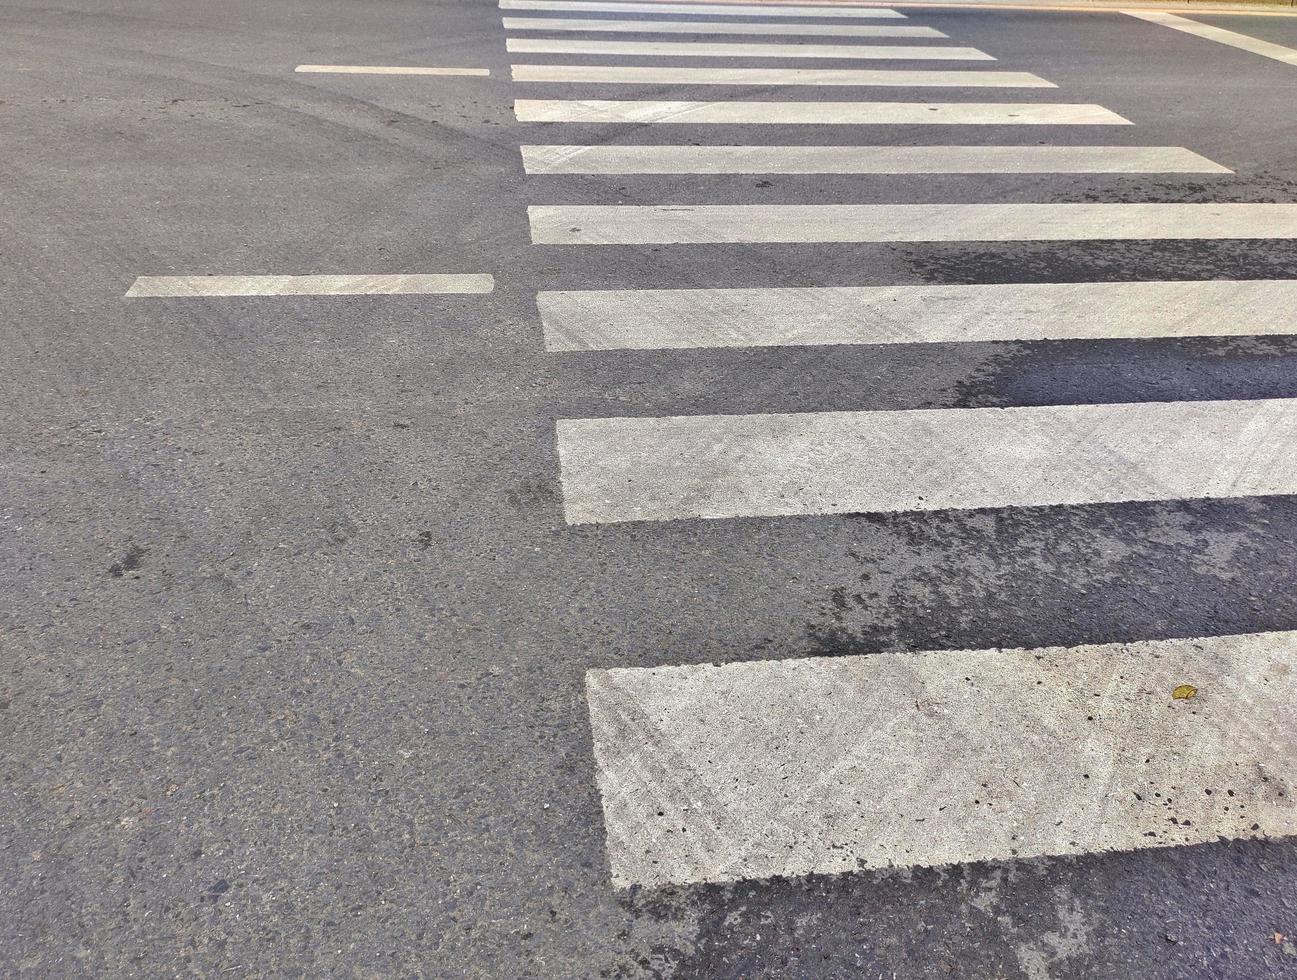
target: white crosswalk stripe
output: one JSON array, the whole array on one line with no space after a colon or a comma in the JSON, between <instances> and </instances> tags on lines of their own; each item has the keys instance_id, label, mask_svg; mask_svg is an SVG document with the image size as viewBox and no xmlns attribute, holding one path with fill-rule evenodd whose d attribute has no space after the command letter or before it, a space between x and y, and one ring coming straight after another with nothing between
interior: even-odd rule
<instances>
[{"instance_id":1,"label":"white crosswalk stripe","mask_svg":"<svg viewBox=\"0 0 1297 980\"><path fill-rule=\"evenodd\" d=\"M803 288L542 291L537 298L548 351L687 349L741 347L876 344L1297 334L1297 280L1113 282Z\"/></svg>"},{"instance_id":2,"label":"white crosswalk stripe","mask_svg":"<svg viewBox=\"0 0 1297 980\"><path fill-rule=\"evenodd\" d=\"M557 434L566 519L571 524L825 514L1070 505L1191 498L1215 498L1297 493L1297 399L926 410L559 420Z\"/></svg>"},{"instance_id":3,"label":"white crosswalk stripe","mask_svg":"<svg viewBox=\"0 0 1297 980\"><path fill-rule=\"evenodd\" d=\"M1149 204L807 205L629 206L531 206L529 210L533 243L562 245L862 242L1148 240L1185 239L1297 239L1297 204Z\"/></svg>"},{"instance_id":4,"label":"white crosswalk stripe","mask_svg":"<svg viewBox=\"0 0 1297 980\"><path fill-rule=\"evenodd\" d=\"M995 88L1055 88L1053 84L1030 73L981 70L828 69L806 68L698 68L673 66L512 65L512 74L514 82L544 82L660 85L665 84L754 86L875 86Z\"/></svg>"},{"instance_id":5,"label":"white crosswalk stripe","mask_svg":"<svg viewBox=\"0 0 1297 980\"><path fill-rule=\"evenodd\" d=\"M681 884L1114 851L1297 834L1297 810L1284 791L1297 780L1297 740L1290 718L1297 695L1297 634L1283 632L1031 650L960 650L669 668L599 670L587 674L588 700L613 880L619 887Z\"/></svg>"},{"instance_id":6,"label":"white crosswalk stripe","mask_svg":"<svg viewBox=\"0 0 1297 980\"><path fill-rule=\"evenodd\" d=\"M521 151L525 169L530 174L800 174L834 173L861 174L1158 173L1196 173L1227 174L1232 171L1182 147L1062 146L813 146L561 145L523 145Z\"/></svg>"},{"instance_id":7,"label":"white crosswalk stripe","mask_svg":"<svg viewBox=\"0 0 1297 980\"><path fill-rule=\"evenodd\" d=\"M694 15L779 18L866 19L904 19L905 15L895 10L885 8L838 6L750 5L736 4L600 2L596 0L500 0L499 9L509 11L540 11L586 13L647 13L673 15Z\"/></svg>"},{"instance_id":8,"label":"white crosswalk stripe","mask_svg":"<svg viewBox=\"0 0 1297 980\"><path fill-rule=\"evenodd\" d=\"M616 885L652 887L1186 845L1236 838L1297 835L1297 815L1280 790L1297 777L1297 740L1286 721L1297 687L1297 634L1279 633L1028 650L975 650L589 672L587 694L612 876ZM795 204L804 181L786 181L789 196L713 204L706 189L722 186L731 202L739 180L690 180L685 205L629 196L621 181L594 181L589 205L570 196L584 175L845 175L1043 175L1232 174L1230 168L1180 146L1067 145L1047 127L1132 125L1103 105L1041 102L810 101L805 87L1055 88L1038 75L1011 71L622 64L657 57L925 57L947 50L994 61L979 49L912 45L606 40L607 33L920 38L859 25L774 23L796 8L503 0L502 8L576 12L736 13L767 18L761 23L513 18L513 29L593 36L509 40L509 51L604 56L604 65L513 65L515 83L616 86L762 86L761 100L517 99L518 121L568 127L560 139L520 147L525 171L562 193L528 207L532 241L584 257L581 247L970 242L1297 240L1297 203L1054 203L1044 177L1038 202L853 204L850 197ZM570 526L637 524L633 536L667 533L663 522L721 522L727 533L743 534L744 521L823 519L832 515L1086 506L1297 495L1297 398L978 408L562 418L555 425L564 521ZM741 358L724 349L863 345L1137 341L1158 338L1297 336L1297 280L828 285L782 280L766 251L749 252L775 271L749 288L545 289L536 296L547 350L588 361L595 352L694 352L604 359L667 366L688 358ZM778 126L980 126L988 145L896 145L815 145L761 144ZM1003 126L1046 126L1041 142L996 139ZM654 139L625 144L603 126L654 127ZM714 136L711 127L755 127L749 139ZM800 354L835 359L846 350Z\"/></svg>"},{"instance_id":9,"label":"white crosswalk stripe","mask_svg":"<svg viewBox=\"0 0 1297 980\"><path fill-rule=\"evenodd\" d=\"M945 33L926 26L858 24L802 24L785 22L769 23L639 20L635 21L533 17L503 17L503 25L507 31L541 31L564 32L729 35L759 35L790 36L947 38Z\"/></svg>"},{"instance_id":10,"label":"white crosswalk stripe","mask_svg":"<svg viewBox=\"0 0 1297 980\"><path fill-rule=\"evenodd\" d=\"M520 122L630 123L762 125L1127 125L1129 121L1100 106L1084 104L1030 103L815 102L774 101L760 102L562 100L515 99L515 115Z\"/></svg>"},{"instance_id":11,"label":"white crosswalk stripe","mask_svg":"<svg viewBox=\"0 0 1297 980\"><path fill-rule=\"evenodd\" d=\"M506 40L506 50L511 53L644 56L659 57L752 58L872 60L934 60L993 61L992 57L975 48L931 45L851 45L760 43L668 42L602 40L579 40L511 37Z\"/></svg>"}]
</instances>

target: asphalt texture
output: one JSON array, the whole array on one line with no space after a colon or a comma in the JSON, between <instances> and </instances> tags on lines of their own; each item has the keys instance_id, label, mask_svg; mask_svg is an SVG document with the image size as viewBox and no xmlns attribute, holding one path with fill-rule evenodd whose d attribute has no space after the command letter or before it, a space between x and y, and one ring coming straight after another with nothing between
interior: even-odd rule
<instances>
[{"instance_id":1,"label":"asphalt texture","mask_svg":"<svg viewBox=\"0 0 1297 980\"><path fill-rule=\"evenodd\" d=\"M774 91L511 84L499 11L489 2L9 0L0 7L0 152L3 322L0 403L0 975L22 977L934 977L1269 978L1296 974L1297 907L1297 850L1290 841L1224 843L1130 854L629 892L610 886L582 680L587 669L931 649L1073 644L1297 628L1297 498L569 527L563 521L554 434L555 418L1297 397L1297 338L1248 338L545 354L533 296L538 289L1297 277L1297 242L1143 242L558 248L528 244L527 203L874 203L1037 201L1297 201L1296 68L1113 13L915 8L909 18L997 56L1000 69L1040 73L1059 90L797 90L796 98L1096 102L1135 122L1125 129L930 127L523 126L512 121L513 97L778 98ZM997 143L1017 141L1185 146L1238 171L1233 175L523 177L519 142ZM492 296L123 300L135 275L493 272ZM484 65L491 78L294 75L298 63ZM1202 17L1205 22L1297 47L1297 18ZM613 63L600 57L526 55L524 63Z\"/></svg>"}]
</instances>

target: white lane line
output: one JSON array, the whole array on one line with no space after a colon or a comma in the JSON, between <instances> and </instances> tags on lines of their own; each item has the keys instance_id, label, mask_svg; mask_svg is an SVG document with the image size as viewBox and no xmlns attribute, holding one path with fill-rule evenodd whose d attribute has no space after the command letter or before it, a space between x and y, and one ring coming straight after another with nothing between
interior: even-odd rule
<instances>
[{"instance_id":1,"label":"white lane line","mask_svg":"<svg viewBox=\"0 0 1297 980\"><path fill-rule=\"evenodd\" d=\"M941 103L899 102L689 101L540 100L522 99L515 100L515 117L521 122L716 124L915 125L1132 125L1128 120L1100 106L1088 104L1029 103L985 103L963 102Z\"/></svg>"},{"instance_id":2,"label":"white lane line","mask_svg":"<svg viewBox=\"0 0 1297 980\"><path fill-rule=\"evenodd\" d=\"M264 275L242 276L208 275L180 276L139 276L125 295L129 298L144 297L319 296L421 294L485 294L494 291L494 277L484 274L400 274L396 275Z\"/></svg>"},{"instance_id":3,"label":"white lane line","mask_svg":"<svg viewBox=\"0 0 1297 980\"><path fill-rule=\"evenodd\" d=\"M808 36L855 37L900 37L945 38L949 35L930 27L918 26L892 26L844 24L818 24L675 21L635 21L533 17L503 17L505 31L568 31L617 33Z\"/></svg>"},{"instance_id":4,"label":"white lane line","mask_svg":"<svg viewBox=\"0 0 1297 980\"><path fill-rule=\"evenodd\" d=\"M1000 408L558 420L557 432L566 519L571 524L1018 507L1297 493L1297 399Z\"/></svg>"},{"instance_id":5,"label":"white lane line","mask_svg":"<svg viewBox=\"0 0 1297 980\"><path fill-rule=\"evenodd\" d=\"M1297 633L1278 632L1035 649L954 650L712 665L588 671L586 686L613 883L618 887L699 883L1145 849L1297 834L1297 811L1289 795L1297 777L1297 732L1290 721L1297 696Z\"/></svg>"},{"instance_id":6,"label":"white lane line","mask_svg":"<svg viewBox=\"0 0 1297 980\"><path fill-rule=\"evenodd\" d=\"M548 11L586 13L659 13L675 15L702 15L816 18L851 19L905 19L905 15L894 10L883 8L834 6L835 7L676 3L586 2L582 0L500 0L499 9L511 11Z\"/></svg>"},{"instance_id":7,"label":"white lane line","mask_svg":"<svg viewBox=\"0 0 1297 980\"><path fill-rule=\"evenodd\" d=\"M861 345L1214 336L1297 335L1297 284L1297 280L1117 282L798 288L542 291L537 295L547 351L683 349L827 345Z\"/></svg>"},{"instance_id":8,"label":"white lane line","mask_svg":"<svg viewBox=\"0 0 1297 980\"><path fill-rule=\"evenodd\" d=\"M877 60L935 60L994 61L993 57L975 48L943 46L836 45L764 43L654 42L599 40L579 40L511 37L506 39L506 51L517 53L728 58L781 58Z\"/></svg>"},{"instance_id":9,"label":"white lane line","mask_svg":"<svg viewBox=\"0 0 1297 980\"><path fill-rule=\"evenodd\" d=\"M1297 66L1297 49L1284 46L1220 28L1203 24L1163 11L1127 10L1127 14L1133 17L1239 49L1290 65Z\"/></svg>"},{"instance_id":10,"label":"white lane line","mask_svg":"<svg viewBox=\"0 0 1297 980\"><path fill-rule=\"evenodd\" d=\"M666 66L512 65L512 74L514 82L543 82L660 85L665 84L755 86L867 86L1005 88L1057 88L1053 84L1030 73L984 70L825 69L819 68L727 68Z\"/></svg>"},{"instance_id":11,"label":"white lane line","mask_svg":"<svg viewBox=\"0 0 1297 980\"><path fill-rule=\"evenodd\" d=\"M1075 173L1197 173L1228 174L1232 171L1181 147L1065 146L833 146L533 145L521 147L525 170L533 174L764 174Z\"/></svg>"},{"instance_id":12,"label":"white lane line","mask_svg":"<svg viewBox=\"0 0 1297 980\"><path fill-rule=\"evenodd\" d=\"M294 70L299 73L375 74L386 75L466 76L485 77L491 75L488 68L395 66L324 65L299 65Z\"/></svg>"},{"instance_id":13,"label":"white lane line","mask_svg":"<svg viewBox=\"0 0 1297 980\"><path fill-rule=\"evenodd\" d=\"M1197 239L1297 239L1297 204L1135 204L1017 204L645 206L529 206L533 243L561 245L973 241L1174 240Z\"/></svg>"}]
</instances>

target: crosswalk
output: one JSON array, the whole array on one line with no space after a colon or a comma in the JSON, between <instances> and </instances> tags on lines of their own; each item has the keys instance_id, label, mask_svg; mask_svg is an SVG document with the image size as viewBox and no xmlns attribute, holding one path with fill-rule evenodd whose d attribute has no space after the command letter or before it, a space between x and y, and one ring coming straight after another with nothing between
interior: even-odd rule
<instances>
[{"instance_id":1,"label":"crosswalk","mask_svg":"<svg viewBox=\"0 0 1297 980\"><path fill-rule=\"evenodd\" d=\"M1297 834L1285 788L1295 748L1285 731L1297 634L1276 633L1039 650L952 651L701 667L591 671L586 684L613 879L619 886L676 884L1190 844L1225 838ZM1121 140L1140 124L1102 105L1068 101L1052 82L882 7L500 0L509 54L535 56L511 67L524 170L536 181L528 216L532 242L558 263L606 247L705 248L795 244L1280 240L1297 238L1297 204L1080 201L1032 201L860 204L849 201L709 200L704 179L686 185L694 200L626 204L603 192L590 204L563 199L572 180L641 175L1230 174L1231 168L1188 147ZM571 525L820 518L833 514L1039 507L1297 494L1297 399L1274 399L699 416L562 418L554 425L565 521ZM623 288L542 290L537 297L546 350L577 357L597 351L663 351L1297 334L1297 281L1250 280L863 285L773 281L756 288ZM869 127L977 127L988 139L878 146ZM807 139L770 144L762 131L804 125ZM831 89L895 88L870 102L837 97ZM700 99L694 89L717 86L760 92ZM969 94L928 102L920 90L945 88ZM1044 772L1033 763L1048 750L1057 762ZM819 139L858 126L859 139Z\"/></svg>"}]
</instances>

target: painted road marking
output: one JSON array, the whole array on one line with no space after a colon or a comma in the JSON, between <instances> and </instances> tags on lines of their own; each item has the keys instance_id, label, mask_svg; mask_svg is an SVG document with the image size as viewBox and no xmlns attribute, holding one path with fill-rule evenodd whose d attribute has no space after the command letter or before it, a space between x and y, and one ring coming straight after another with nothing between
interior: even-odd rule
<instances>
[{"instance_id":1,"label":"painted road marking","mask_svg":"<svg viewBox=\"0 0 1297 980\"><path fill-rule=\"evenodd\" d=\"M1039 506L1297 493L1297 399L924 410L558 420L556 432L568 524Z\"/></svg>"},{"instance_id":2,"label":"painted road marking","mask_svg":"<svg viewBox=\"0 0 1297 980\"><path fill-rule=\"evenodd\" d=\"M930 27L877 25L718 22L692 21L635 21L530 17L503 17L505 30L673 34L865 37L900 37L947 38L947 34Z\"/></svg>"},{"instance_id":3,"label":"painted road marking","mask_svg":"<svg viewBox=\"0 0 1297 980\"><path fill-rule=\"evenodd\" d=\"M1228 174L1232 171L1182 147L1026 146L836 146L533 145L520 147L526 171L535 174L677 174L812 174L823 173L900 174L925 173L1199 173Z\"/></svg>"},{"instance_id":4,"label":"painted road marking","mask_svg":"<svg viewBox=\"0 0 1297 980\"><path fill-rule=\"evenodd\" d=\"M606 83L651 85L672 84L704 85L813 86L847 86L1053 88L1057 86L1030 73L980 70L823 69L819 68L744 68L553 65L512 65L514 82Z\"/></svg>"},{"instance_id":5,"label":"painted road marking","mask_svg":"<svg viewBox=\"0 0 1297 980\"><path fill-rule=\"evenodd\" d=\"M542 100L516 99L515 116L521 122L725 124L914 125L1131 125L1128 120L1098 105L1043 103L908 103L904 102L680 101Z\"/></svg>"},{"instance_id":6,"label":"painted road marking","mask_svg":"<svg viewBox=\"0 0 1297 980\"><path fill-rule=\"evenodd\" d=\"M803 288L542 291L537 295L547 351L568 351L971 342L1297 334L1297 280L1113 282Z\"/></svg>"},{"instance_id":7,"label":"painted road marking","mask_svg":"<svg viewBox=\"0 0 1297 980\"><path fill-rule=\"evenodd\" d=\"M528 210L534 243L572 245L857 242L1251 239L1297 239L1297 204L1032 204L593 206L531 206Z\"/></svg>"},{"instance_id":8,"label":"painted road marking","mask_svg":"<svg viewBox=\"0 0 1297 980\"><path fill-rule=\"evenodd\" d=\"M1144 849L1297 834L1297 809L1289 795L1297 777L1297 736L1290 721L1297 696L1297 633L1278 632L1035 649L952 650L710 665L589 671L586 686L613 883L619 887L698 883ZM1189 700L1171 697L1185 683L1197 690Z\"/></svg>"},{"instance_id":9,"label":"painted road marking","mask_svg":"<svg viewBox=\"0 0 1297 980\"><path fill-rule=\"evenodd\" d=\"M392 66L324 65L299 65L294 70L299 73L379 74L390 75L466 76L484 77L491 75L488 68Z\"/></svg>"},{"instance_id":10,"label":"painted road marking","mask_svg":"<svg viewBox=\"0 0 1297 980\"><path fill-rule=\"evenodd\" d=\"M396 275L307 275L295 276L273 275L238 276L205 275L187 276L144 276L137 278L126 294L127 298L144 297L315 296L421 294L485 294L494 291L494 277L484 274L400 274Z\"/></svg>"},{"instance_id":11,"label":"painted road marking","mask_svg":"<svg viewBox=\"0 0 1297 980\"><path fill-rule=\"evenodd\" d=\"M904 19L905 15L891 9L881 8L836 6L832 7L681 3L588 2L584 0L500 0L499 9L514 11L552 11L563 12L660 13L674 15L706 15L853 19Z\"/></svg>"},{"instance_id":12,"label":"painted road marking","mask_svg":"<svg viewBox=\"0 0 1297 980\"><path fill-rule=\"evenodd\" d=\"M975 48L943 46L835 45L813 44L681 42L652 42L605 40L582 40L510 37L506 39L506 51L516 53L731 58L784 58L878 60L938 60L993 61L993 57Z\"/></svg>"},{"instance_id":13,"label":"painted road marking","mask_svg":"<svg viewBox=\"0 0 1297 980\"><path fill-rule=\"evenodd\" d=\"M1252 53L1290 65L1297 66L1297 49L1284 46L1220 28L1203 24L1163 11L1130 10L1125 12L1130 16Z\"/></svg>"}]
</instances>

